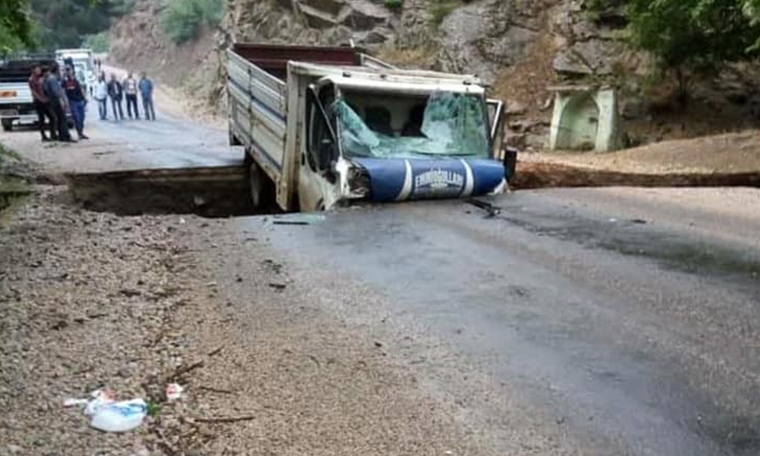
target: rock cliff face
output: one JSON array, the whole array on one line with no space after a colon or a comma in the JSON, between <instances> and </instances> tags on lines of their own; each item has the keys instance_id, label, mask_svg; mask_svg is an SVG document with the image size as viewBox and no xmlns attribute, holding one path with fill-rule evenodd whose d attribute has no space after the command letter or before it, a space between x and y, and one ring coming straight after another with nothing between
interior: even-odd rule
<instances>
[{"instance_id":1,"label":"rock cliff face","mask_svg":"<svg viewBox=\"0 0 760 456\"><path fill-rule=\"evenodd\" d=\"M391 10L379 3L368 0L228 0L226 15L221 28L222 44L242 41L271 42L312 44L345 44L352 40L358 45L371 49L376 49L382 45L392 45L397 35L401 22L401 14L396 10Z\"/></svg>"},{"instance_id":2,"label":"rock cliff face","mask_svg":"<svg viewBox=\"0 0 760 456\"><path fill-rule=\"evenodd\" d=\"M390 48L406 49L427 46L437 50L433 66L444 70L475 73L493 84L504 69L519 63L542 36L550 36L553 49L551 57L557 73L575 75L610 75L621 55L620 46L613 38L613 29L624 25L620 17L594 23L586 19L582 0L480 0L452 7L437 25L432 22L432 12L439 11L441 0L406 0L398 8L390 8L376 0L227 0L227 12L223 26L224 44L239 41L267 41L316 44L344 44L351 40L358 45L375 52Z\"/></svg>"},{"instance_id":3,"label":"rock cliff face","mask_svg":"<svg viewBox=\"0 0 760 456\"><path fill-rule=\"evenodd\" d=\"M592 16L586 10L584 0L403 0L399 3L394 0L226 0L223 22L215 33L207 32L195 43L178 47L166 40L156 22L164 3L160 0L142 0L134 13L113 27L112 53L118 62L135 63L169 76L174 80L188 80L223 110L225 49L235 42L273 42L299 44L355 44L393 63L403 66L476 74L492 86L492 94L508 100L511 128L510 141L524 150L545 148L551 107L551 85L572 83L613 85L620 92L623 120L629 124L633 143L708 133L710 128L739 129L760 109L760 97L751 72L743 68L720 77L697 81L693 90L699 108L683 115L662 112L672 99L674 85L667 80L656 85L646 83L652 65L646 55L630 51L617 37L626 24L624 16L614 11ZM703 113L718 110L726 122L704 122ZM672 128L675 122L696 127Z\"/></svg>"}]
</instances>

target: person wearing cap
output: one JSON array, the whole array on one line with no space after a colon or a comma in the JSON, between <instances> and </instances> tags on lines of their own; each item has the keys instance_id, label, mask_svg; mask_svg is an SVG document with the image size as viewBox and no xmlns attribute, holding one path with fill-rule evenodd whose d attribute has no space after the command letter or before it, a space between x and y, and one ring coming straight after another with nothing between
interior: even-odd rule
<instances>
[{"instance_id":1,"label":"person wearing cap","mask_svg":"<svg viewBox=\"0 0 760 456\"><path fill-rule=\"evenodd\" d=\"M89 139L84 133L84 126L86 107L87 102L85 94L80 83L77 79L72 67L66 66L65 75L63 86L69 103L70 109L79 140Z\"/></svg>"}]
</instances>

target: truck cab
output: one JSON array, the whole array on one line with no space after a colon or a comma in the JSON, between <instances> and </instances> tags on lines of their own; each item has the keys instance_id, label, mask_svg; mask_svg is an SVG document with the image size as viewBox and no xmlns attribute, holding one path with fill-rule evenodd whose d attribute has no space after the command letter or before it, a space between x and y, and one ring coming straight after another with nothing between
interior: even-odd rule
<instances>
[{"instance_id":1,"label":"truck cab","mask_svg":"<svg viewBox=\"0 0 760 456\"><path fill-rule=\"evenodd\" d=\"M483 87L475 77L442 77L436 74L403 74L381 70L339 68L340 73L324 77L305 88L305 121L302 128L301 159L298 178L300 207L312 210L324 209L343 202L360 199L376 202L393 202L413 199L452 198L503 192L509 176L502 162L500 127L500 102L492 102L491 112L496 114L489 118L489 106ZM310 72L308 66L301 65L294 73Z\"/></svg>"}]
</instances>

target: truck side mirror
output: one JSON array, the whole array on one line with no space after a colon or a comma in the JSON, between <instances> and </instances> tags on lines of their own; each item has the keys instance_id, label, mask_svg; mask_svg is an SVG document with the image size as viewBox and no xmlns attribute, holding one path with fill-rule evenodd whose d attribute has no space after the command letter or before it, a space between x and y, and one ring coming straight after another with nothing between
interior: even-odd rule
<instances>
[{"instance_id":1,"label":"truck side mirror","mask_svg":"<svg viewBox=\"0 0 760 456\"><path fill-rule=\"evenodd\" d=\"M516 148L510 147L506 147L504 150L503 163L505 171L505 178L509 181L513 180L516 175L516 167L518 151Z\"/></svg>"},{"instance_id":2,"label":"truck side mirror","mask_svg":"<svg viewBox=\"0 0 760 456\"><path fill-rule=\"evenodd\" d=\"M504 104L501 100L489 99L486 102L488 110L489 124L489 131L492 149L492 157L497 160L503 159L502 150L503 136L504 108Z\"/></svg>"}]
</instances>

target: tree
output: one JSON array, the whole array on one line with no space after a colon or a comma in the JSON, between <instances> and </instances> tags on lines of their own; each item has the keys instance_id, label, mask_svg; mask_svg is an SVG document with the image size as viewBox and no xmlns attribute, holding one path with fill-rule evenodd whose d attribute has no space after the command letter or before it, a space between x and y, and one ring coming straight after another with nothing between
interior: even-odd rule
<instances>
[{"instance_id":1,"label":"tree","mask_svg":"<svg viewBox=\"0 0 760 456\"><path fill-rule=\"evenodd\" d=\"M622 5L628 21L627 32L629 41L636 47L652 54L663 69L673 70L678 78L682 97L686 96L689 73L715 69L727 62L751 59L760 53L760 0L589 0L589 6L593 11Z\"/></svg>"},{"instance_id":2,"label":"tree","mask_svg":"<svg viewBox=\"0 0 760 456\"><path fill-rule=\"evenodd\" d=\"M29 0L34 20L37 25L36 38L41 48L48 50L64 47L79 47L87 35L96 34L109 29L113 18L124 14L129 11L134 3L134 0Z\"/></svg>"},{"instance_id":3,"label":"tree","mask_svg":"<svg viewBox=\"0 0 760 456\"><path fill-rule=\"evenodd\" d=\"M196 39L204 26L213 28L217 26L221 20L223 8L223 4L221 0L173 0L164 11L161 17L161 23L164 31L169 37L173 41L178 44Z\"/></svg>"},{"instance_id":4,"label":"tree","mask_svg":"<svg viewBox=\"0 0 760 456\"><path fill-rule=\"evenodd\" d=\"M31 46L33 43L31 35L31 23L27 14L27 0L0 0L0 53L6 53L23 46Z\"/></svg>"},{"instance_id":5,"label":"tree","mask_svg":"<svg viewBox=\"0 0 760 456\"><path fill-rule=\"evenodd\" d=\"M5 53L24 48L39 48L50 51L63 47L79 47L87 35L100 33L109 29L113 18L128 13L132 8L136 0L0 0L0 53Z\"/></svg>"},{"instance_id":6,"label":"tree","mask_svg":"<svg viewBox=\"0 0 760 456\"><path fill-rule=\"evenodd\" d=\"M752 25L757 26L760 22L760 0L742 0L742 10L745 15L750 21ZM760 37L758 37L752 47L753 52L760 49Z\"/></svg>"}]
</instances>

